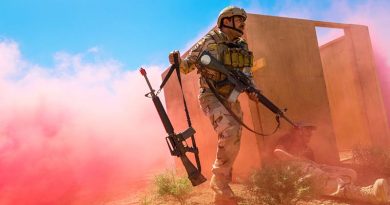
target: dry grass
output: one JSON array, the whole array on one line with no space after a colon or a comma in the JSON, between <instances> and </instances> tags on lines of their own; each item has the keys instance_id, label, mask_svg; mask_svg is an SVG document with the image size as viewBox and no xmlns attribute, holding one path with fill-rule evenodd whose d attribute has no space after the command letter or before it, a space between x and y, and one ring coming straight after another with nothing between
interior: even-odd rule
<instances>
[{"instance_id":1,"label":"dry grass","mask_svg":"<svg viewBox=\"0 0 390 205\"><path fill-rule=\"evenodd\" d=\"M390 149L388 148L382 148L375 146L357 146L352 150L353 156L353 163L356 165L361 167L361 169L365 169L374 172L380 173L385 175L390 176Z\"/></svg>"},{"instance_id":2,"label":"dry grass","mask_svg":"<svg viewBox=\"0 0 390 205\"><path fill-rule=\"evenodd\" d=\"M252 175L247 187L247 189L251 196L248 200L250 204L273 205L292 205L296 204L300 201L314 198L317 194L312 178L304 174L299 167L289 163L278 163L271 166L263 168Z\"/></svg>"}]
</instances>

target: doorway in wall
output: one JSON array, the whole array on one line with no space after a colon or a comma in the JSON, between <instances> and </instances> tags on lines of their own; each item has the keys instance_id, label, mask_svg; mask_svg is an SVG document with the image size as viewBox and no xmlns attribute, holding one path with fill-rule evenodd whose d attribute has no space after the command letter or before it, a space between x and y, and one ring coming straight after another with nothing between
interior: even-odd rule
<instances>
[{"instance_id":1,"label":"doorway in wall","mask_svg":"<svg viewBox=\"0 0 390 205\"><path fill-rule=\"evenodd\" d=\"M346 33L344 29L340 28L316 27L317 38L321 59L326 87L327 91L333 126L336 138L337 147L341 161L346 161L352 159L352 149L358 144L365 144L370 143L368 137L370 137L365 115L366 109L361 99L363 98L361 87L362 86L357 71L356 58L354 54L354 49L351 38Z\"/></svg>"}]
</instances>

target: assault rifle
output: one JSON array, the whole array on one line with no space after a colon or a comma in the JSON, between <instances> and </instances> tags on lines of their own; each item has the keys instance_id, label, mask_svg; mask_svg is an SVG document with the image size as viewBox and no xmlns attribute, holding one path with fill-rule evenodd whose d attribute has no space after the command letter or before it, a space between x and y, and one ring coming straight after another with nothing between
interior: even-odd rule
<instances>
[{"instance_id":1,"label":"assault rifle","mask_svg":"<svg viewBox=\"0 0 390 205\"><path fill-rule=\"evenodd\" d=\"M210 69L217 71L227 76L227 80L235 86L233 92L238 93L244 92L251 93L255 93L257 100L261 103L271 111L277 115L277 117L281 117L293 126L297 128L297 125L284 115L284 111L278 108L278 107L262 94L260 90L256 89L251 79L249 79L247 75L240 70L236 69L228 69L216 59L207 51L204 51L201 55L199 59L201 65L205 66Z\"/></svg>"},{"instance_id":2,"label":"assault rifle","mask_svg":"<svg viewBox=\"0 0 390 205\"><path fill-rule=\"evenodd\" d=\"M166 138L166 141L172 156L180 157L181 160L186 170L188 177L194 187L206 181L206 179L201 173L201 167L199 158L198 154L199 152L194 140L195 131L191 126L183 132L176 134L169 118L159 98L152 87L147 76L145 69L141 68L140 71L144 77L147 83L150 90L151 91L144 96L151 98L156 108L160 118L168 135ZM194 153L197 167L192 163L186 155L186 152ZM186 142L186 141L190 136L193 140L192 147L189 147Z\"/></svg>"}]
</instances>

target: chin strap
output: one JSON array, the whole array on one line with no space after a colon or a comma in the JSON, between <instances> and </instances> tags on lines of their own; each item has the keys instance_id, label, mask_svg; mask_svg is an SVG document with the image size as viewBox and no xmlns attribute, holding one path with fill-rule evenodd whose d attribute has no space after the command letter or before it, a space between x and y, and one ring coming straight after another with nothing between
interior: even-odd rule
<instances>
[{"instance_id":1,"label":"chin strap","mask_svg":"<svg viewBox=\"0 0 390 205\"><path fill-rule=\"evenodd\" d=\"M240 30L236 28L234 20L235 16L232 17L233 25L233 26L234 27L225 25L222 23L221 27L225 27L236 31L240 33L242 36L244 34L243 31Z\"/></svg>"}]
</instances>

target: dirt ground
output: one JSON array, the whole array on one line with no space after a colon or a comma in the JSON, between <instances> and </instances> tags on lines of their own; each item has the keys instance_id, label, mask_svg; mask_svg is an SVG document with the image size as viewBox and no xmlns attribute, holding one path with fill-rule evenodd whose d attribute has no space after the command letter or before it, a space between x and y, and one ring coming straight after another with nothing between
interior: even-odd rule
<instances>
[{"instance_id":1,"label":"dirt ground","mask_svg":"<svg viewBox=\"0 0 390 205\"><path fill-rule=\"evenodd\" d=\"M181 205L179 202L172 198L163 198L159 197L147 190L145 190L137 193L130 197L127 197L106 203L104 205ZM212 191L208 187L207 182L206 184L196 187L193 190L186 202L186 205L212 205ZM359 203L351 201L344 201L328 198L319 198L308 201L301 201L296 205L366 205L363 203ZM238 184L232 184L232 188L236 195L238 199L240 205L254 205L247 201L248 195L244 188L244 185Z\"/></svg>"},{"instance_id":2,"label":"dirt ground","mask_svg":"<svg viewBox=\"0 0 390 205\"><path fill-rule=\"evenodd\" d=\"M120 196L115 200L108 201L101 204L102 205L181 205L178 201L172 198L166 198L158 197L153 191L153 187L140 189L136 193L132 192L124 196ZM186 201L186 205L212 205L212 197L213 195L211 190L208 186L207 182L199 186L194 187L191 193L188 197ZM368 203L361 203L354 201L340 200L332 198L326 197L321 197L308 201L301 201L296 205L365 205ZM356 184L363 186L371 184L375 179L380 178L386 178L390 180L388 177L377 173L364 171L358 169L355 166L354 168L358 173L358 180ZM247 191L245 191L245 186L241 184L232 184L232 188L236 195L238 199L238 204L241 205L256 205L250 202L246 199L250 198Z\"/></svg>"}]
</instances>

